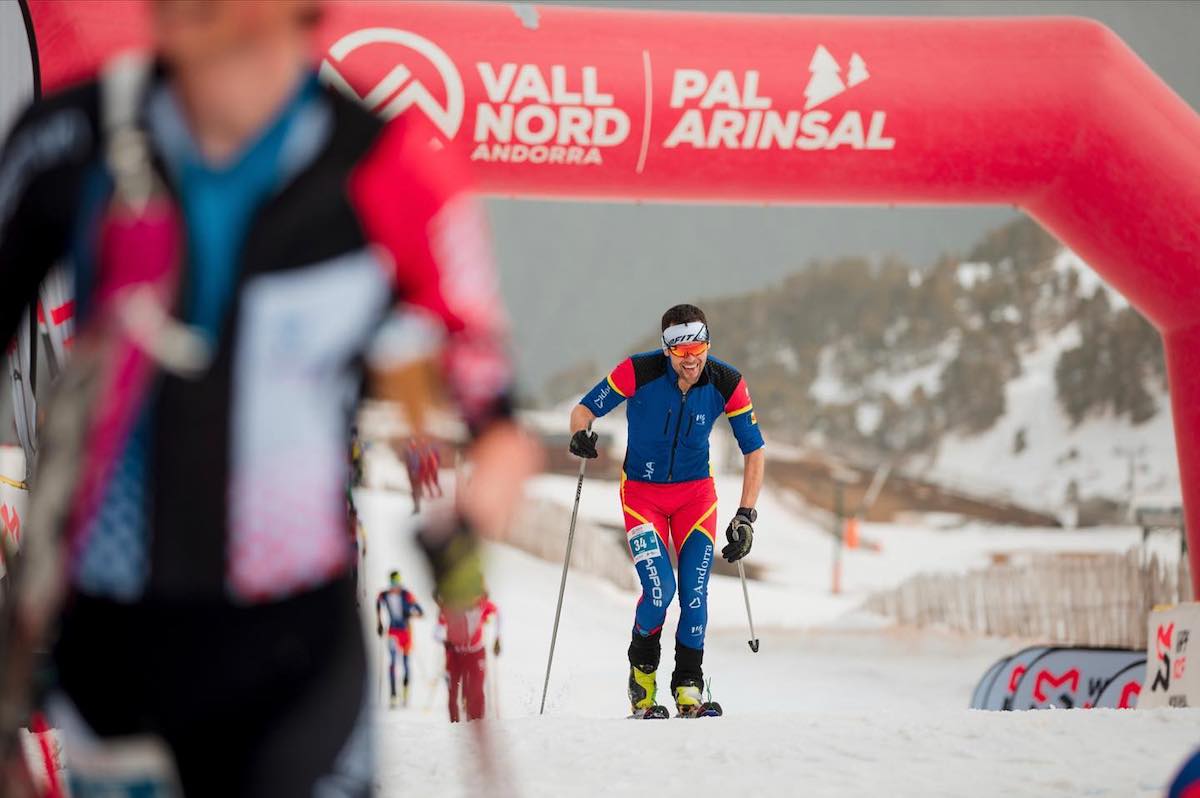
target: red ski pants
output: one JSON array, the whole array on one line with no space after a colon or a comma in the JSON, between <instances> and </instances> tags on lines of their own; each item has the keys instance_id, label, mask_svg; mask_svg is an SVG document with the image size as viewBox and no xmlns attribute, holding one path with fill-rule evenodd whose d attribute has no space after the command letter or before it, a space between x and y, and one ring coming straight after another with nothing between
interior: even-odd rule
<instances>
[{"instance_id":1,"label":"red ski pants","mask_svg":"<svg viewBox=\"0 0 1200 798\"><path fill-rule=\"evenodd\" d=\"M452 646L446 645L446 666L449 683L449 697L448 708L451 722L458 722L460 718L460 689L465 705L467 720L477 720L483 717L485 708L484 691L484 680L486 673L486 663L484 648L474 651L456 651Z\"/></svg>"}]
</instances>

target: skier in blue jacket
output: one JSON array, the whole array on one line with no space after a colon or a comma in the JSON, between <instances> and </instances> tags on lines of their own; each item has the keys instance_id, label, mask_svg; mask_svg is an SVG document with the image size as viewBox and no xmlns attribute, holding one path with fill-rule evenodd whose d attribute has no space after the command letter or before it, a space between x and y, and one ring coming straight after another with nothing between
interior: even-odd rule
<instances>
[{"instance_id":1,"label":"skier in blue jacket","mask_svg":"<svg viewBox=\"0 0 1200 798\"><path fill-rule=\"evenodd\" d=\"M628 652L630 668L628 691L634 717L666 717L666 709L656 704L656 672L661 656L661 633L670 601L678 595L680 610L671 688L679 715L719 714L720 708L702 701L702 664L707 615L707 586L716 542L717 504L709 457L709 436L717 418L726 415L745 459L741 504L725 531L727 542L720 554L733 563L750 552L756 503L764 472L764 443L745 380L734 367L709 355L710 339L705 314L697 307L684 304L671 307L662 317L662 349L627 357L572 408L570 452L584 458L596 458L596 434L588 429L593 420L627 401L628 442L620 491L629 548L642 586ZM674 545L679 568L677 576L666 553L668 541Z\"/></svg>"}]
</instances>

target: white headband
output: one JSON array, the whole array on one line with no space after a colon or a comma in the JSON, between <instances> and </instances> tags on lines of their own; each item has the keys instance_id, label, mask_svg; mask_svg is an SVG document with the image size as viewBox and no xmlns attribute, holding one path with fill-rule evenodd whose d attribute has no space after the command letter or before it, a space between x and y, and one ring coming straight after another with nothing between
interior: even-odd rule
<instances>
[{"instance_id":1,"label":"white headband","mask_svg":"<svg viewBox=\"0 0 1200 798\"><path fill-rule=\"evenodd\" d=\"M691 342L709 342L709 334L707 326L701 321L690 322L672 325L662 332L662 343L664 349L684 343Z\"/></svg>"}]
</instances>

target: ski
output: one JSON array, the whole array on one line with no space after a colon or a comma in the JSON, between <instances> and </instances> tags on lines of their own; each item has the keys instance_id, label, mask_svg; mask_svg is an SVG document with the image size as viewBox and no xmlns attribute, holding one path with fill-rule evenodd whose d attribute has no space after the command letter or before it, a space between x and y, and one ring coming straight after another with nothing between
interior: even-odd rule
<instances>
[{"instance_id":1,"label":"ski","mask_svg":"<svg viewBox=\"0 0 1200 798\"><path fill-rule=\"evenodd\" d=\"M705 717L719 717L723 716L723 710L720 704L712 701L708 701L701 704L693 710L686 711L678 710L675 718L684 719L691 719Z\"/></svg>"},{"instance_id":2,"label":"ski","mask_svg":"<svg viewBox=\"0 0 1200 798\"><path fill-rule=\"evenodd\" d=\"M648 708L636 710L631 714L627 716L627 719L666 719L670 717L669 712L666 707L660 705L656 705Z\"/></svg>"}]
</instances>

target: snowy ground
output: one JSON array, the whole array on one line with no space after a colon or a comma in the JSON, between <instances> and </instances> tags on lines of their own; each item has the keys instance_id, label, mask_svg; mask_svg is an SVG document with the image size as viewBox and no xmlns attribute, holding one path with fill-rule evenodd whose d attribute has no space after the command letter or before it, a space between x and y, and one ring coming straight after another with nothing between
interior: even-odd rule
<instances>
[{"instance_id":1,"label":"snowy ground","mask_svg":"<svg viewBox=\"0 0 1200 798\"><path fill-rule=\"evenodd\" d=\"M561 567L499 545L491 548L489 587L503 614L503 656L492 663L491 719L483 724L500 754L514 795L608 796L652 792L655 796L728 796L734 789L762 795L838 796L875 793L896 796L1161 796L1175 768L1200 741L1200 710L1111 711L1106 710L985 713L965 709L976 681L994 660L1019 648L1019 642L893 629L852 610L866 593L926 567L961 569L984 563L990 551L1065 547L1121 549L1138 539L1132 530L1069 534L867 526L863 533L884 542L881 554L852 553L846 564L849 596L828 597L829 539L769 497L759 507L775 515L750 556L773 564L766 582L751 587L762 652L750 653L738 581L715 577L711 595L711 624L705 666L727 715L714 721L641 723L625 721L625 657L634 596L591 577L570 575L545 715L537 716ZM378 729L380 795L479 795L476 724L450 726L445 719L445 695L430 621L417 621L413 698L409 710L379 710ZM358 502L368 533L367 586L378 591L391 568L399 568L420 600L428 601L430 585L411 542L408 498L400 494L362 491ZM581 512L611 514L615 497L601 483L588 483ZM540 477L529 490L537 496L559 495L556 477ZM374 620L363 620L372 641ZM560 492L569 502L574 484ZM659 686L665 695L667 664Z\"/></svg>"}]
</instances>

